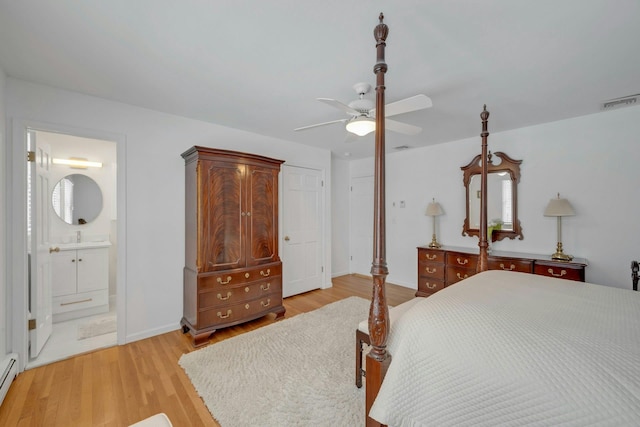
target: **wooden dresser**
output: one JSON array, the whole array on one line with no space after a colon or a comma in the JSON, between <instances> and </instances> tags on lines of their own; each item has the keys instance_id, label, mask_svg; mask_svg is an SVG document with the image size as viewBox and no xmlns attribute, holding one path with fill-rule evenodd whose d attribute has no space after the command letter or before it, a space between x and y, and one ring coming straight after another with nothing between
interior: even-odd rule
<instances>
[{"instance_id":1,"label":"wooden dresser","mask_svg":"<svg viewBox=\"0 0 640 427\"><path fill-rule=\"evenodd\" d=\"M238 324L275 312L278 318L284 316L285 310L282 299L282 266L278 252L278 175L282 161L245 153L200 147L193 147L182 154L186 166L185 183L185 237L184 297L182 325L183 331L191 334L194 346L204 345L217 329Z\"/></svg>"},{"instance_id":2,"label":"wooden dresser","mask_svg":"<svg viewBox=\"0 0 640 427\"><path fill-rule=\"evenodd\" d=\"M430 248L426 245L418 248L418 283L416 296L428 296L476 273L478 257L478 249L455 247ZM581 258L575 258L570 262L555 261L548 255L540 255L501 251L493 251L488 255L488 269L500 269L556 277L585 282L585 269L588 264L586 260Z\"/></svg>"}]
</instances>

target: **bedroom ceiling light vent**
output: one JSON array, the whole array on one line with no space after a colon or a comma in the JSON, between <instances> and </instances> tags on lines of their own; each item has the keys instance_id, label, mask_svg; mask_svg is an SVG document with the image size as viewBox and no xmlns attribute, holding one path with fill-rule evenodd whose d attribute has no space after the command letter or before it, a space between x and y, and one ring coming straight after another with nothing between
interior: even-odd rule
<instances>
[{"instance_id":1,"label":"bedroom ceiling light vent","mask_svg":"<svg viewBox=\"0 0 640 427\"><path fill-rule=\"evenodd\" d=\"M399 151L406 150L410 148L410 146L406 145L400 145L402 146L398 146L394 147L394 149Z\"/></svg>"},{"instance_id":2,"label":"bedroom ceiling light vent","mask_svg":"<svg viewBox=\"0 0 640 427\"><path fill-rule=\"evenodd\" d=\"M640 105L640 94L631 95L627 96L606 101L601 104L601 110L608 110L636 105Z\"/></svg>"}]
</instances>

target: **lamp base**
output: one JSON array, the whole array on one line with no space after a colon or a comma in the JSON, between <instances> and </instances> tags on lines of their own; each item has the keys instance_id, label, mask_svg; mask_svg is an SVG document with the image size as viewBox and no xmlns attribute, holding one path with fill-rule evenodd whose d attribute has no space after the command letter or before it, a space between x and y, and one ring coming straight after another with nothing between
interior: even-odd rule
<instances>
[{"instance_id":1,"label":"lamp base","mask_svg":"<svg viewBox=\"0 0 640 427\"><path fill-rule=\"evenodd\" d=\"M435 233L432 236L432 240L430 244L427 246L430 248L441 248L442 245L441 244L437 242Z\"/></svg>"},{"instance_id":2,"label":"lamp base","mask_svg":"<svg viewBox=\"0 0 640 427\"><path fill-rule=\"evenodd\" d=\"M571 261L573 258L573 256L566 254L563 252L562 243L558 242L556 251L551 257L552 260L567 261Z\"/></svg>"}]
</instances>

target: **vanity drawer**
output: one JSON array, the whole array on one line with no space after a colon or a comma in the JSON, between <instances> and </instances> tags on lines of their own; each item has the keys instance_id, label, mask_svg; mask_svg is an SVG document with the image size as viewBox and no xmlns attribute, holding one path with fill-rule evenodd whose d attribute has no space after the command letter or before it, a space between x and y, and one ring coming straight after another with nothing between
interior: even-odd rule
<instances>
[{"instance_id":1,"label":"vanity drawer","mask_svg":"<svg viewBox=\"0 0 640 427\"><path fill-rule=\"evenodd\" d=\"M201 292L207 290L218 290L230 286L234 286L252 282L257 280L271 278L277 276L281 276L282 272L282 264L280 262L273 264L268 264L248 269L244 269L234 272L230 272L206 274L202 274L198 276L198 290Z\"/></svg>"},{"instance_id":2,"label":"vanity drawer","mask_svg":"<svg viewBox=\"0 0 640 427\"><path fill-rule=\"evenodd\" d=\"M104 289L102 290L94 291L61 296L53 297L52 313L54 314L65 313L77 310L101 306L106 306L108 309L109 301L108 289Z\"/></svg>"},{"instance_id":3,"label":"vanity drawer","mask_svg":"<svg viewBox=\"0 0 640 427\"><path fill-rule=\"evenodd\" d=\"M445 263L445 252L441 250L436 249L418 248L418 261L419 263L423 261L439 263Z\"/></svg>"},{"instance_id":4,"label":"vanity drawer","mask_svg":"<svg viewBox=\"0 0 640 427\"><path fill-rule=\"evenodd\" d=\"M446 262L447 266L454 266L475 271L476 269L478 256L474 254L470 254L458 252L447 252L446 257Z\"/></svg>"},{"instance_id":5,"label":"vanity drawer","mask_svg":"<svg viewBox=\"0 0 640 427\"><path fill-rule=\"evenodd\" d=\"M198 307L203 308L208 308L220 306L225 306L251 300L262 297L269 294L277 293L281 294L282 281L281 276L277 276L249 283L239 284L232 286L218 286L214 289L208 288L203 291L201 290L198 295Z\"/></svg>"},{"instance_id":6,"label":"vanity drawer","mask_svg":"<svg viewBox=\"0 0 640 427\"><path fill-rule=\"evenodd\" d=\"M584 281L584 267L580 266L573 267L564 265L540 264L536 263L534 269L534 273L538 275L560 278L569 280L580 281Z\"/></svg>"},{"instance_id":7,"label":"vanity drawer","mask_svg":"<svg viewBox=\"0 0 640 427\"><path fill-rule=\"evenodd\" d=\"M470 269L466 268L458 267L454 265L448 265L446 274L447 280L447 286L449 286L460 281L472 276L476 273L476 269Z\"/></svg>"},{"instance_id":8,"label":"vanity drawer","mask_svg":"<svg viewBox=\"0 0 640 427\"><path fill-rule=\"evenodd\" d=\"M273 306L281 304L282 299L280 294L269 294L260 298L235 304L228 304L224 306L215 308L199 308L198 324L209 326L231 325L235 323L243 322L253 318L259 317L263 313L269 312Z\"/></svg>"},{"instance_id":9,"label":"vanity drawer","mask_svg":"<svg viewBox=\"0 0 640 427\"><path fill-rule=\"evenodd\" d=\"M528 273L533 273L533 260L528 260L507 258L493 259L489 258L488 263L488 268L491 270L500 270L521 272Z\"/></svg>"}]
</instances>

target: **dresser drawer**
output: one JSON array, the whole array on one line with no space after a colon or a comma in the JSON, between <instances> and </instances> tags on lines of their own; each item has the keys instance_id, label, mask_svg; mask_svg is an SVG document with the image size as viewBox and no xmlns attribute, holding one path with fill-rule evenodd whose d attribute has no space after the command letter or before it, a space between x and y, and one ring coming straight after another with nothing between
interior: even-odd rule
<instances>
[{"instance_id":1,"label":"dresser drawer","mask_svg":"<svg viewBox=\"0 0 640 427\"><path fill-rule=\"evenodd\" d=\"M447 281L447 286L449 286L460 281L472 276L476 273L476 269L470 269L454 266L449 266L448 264L446 273Z\"/></svg>"},{"instance_id":2,"label":"dresser drawer","mask_svg":"<svg viewBox=\"0 0 640 427\"><path fill-rule=\"evenodd\" d=\"M236 304L231 304L215 308L200 308L198 321L199 325L213 326L224 325L229 325L241 322L258 317L263 313L267 313L275 306L283 304L280 294L269 294L257 299Z\"/></svg>"},{"instance_id":3,"label":"dresser drawer","mask_svg":"<svg viewBox=\"0 0 640 427\"><path fill-rule=\"evenodd\" d=\"M235 286L258 280L270 278L277 276L281 276L282 272L282 263L268 264L257 267L230 272L206 274L202 274L198 276L198 291L223 289L229 286Z\"/></svg>"},{"instance_id":4,"label":"dresser drawer","mask_svg":"<svg viewBox=\"0 0 640 427\"><path fill-rule=\"evenodd\" d=\"M443 263L445 262L445 253L441 250L434 249L418 248L418 262L426 261L430 262Z\"/></svg>"},{"instance_id":5,"label":"dresser drawer","mask_svg":"<svg viewBox=\"0 0 640 427\"><path fill-rule=\"evenodd\" d=\"M448 252L446 255L446 262L447 266L452 266L461 267L467 269L476 270L478 256L474 254L461 253L457 252Z\"/></svg>"},{"instance_id":6,"label":"dresser drawer","mask_svg":"<svg viewBox=\"0 0 640 427\"><path fill-rule=\"evenodd\" d=\"M422 276L418 278L418 286L417 295L422 296L427 296L436 292L444 288L444 280L434 279Z\"/></svg>"},{"instance_id":7,"label":"dresser drawer","mask_svg":"<svg viewBox=\"0 0 640 427\"><path fill-rule=\"evenodd\" d=\"M493 259L489 258L488 263L488 268L491 270L500 270L521 272L528 273L533 273L533 260L528 260L507 258Z\"/></svg>"},{"instance_id":8,"label":"dresser drawer","mask_svg":"<svg viewBox=\"0 0 640 427\"><path fill-rule=\"evenodd\" d=\"M209 308L239 303L255 299L276 292L281 294L282 278L279 276L269 278L248 283L241 283L234 286L229 285L219 286L213 289L209 288L198 293L198 307L203 308Z\"/></svg>"},{"instance_id":9,"label":"dresser drawer","mask_svg":"<svg viewBox=\"0 0 640 427\"><path fill-rule=\"evenodd\" d=\"M444 281L445 275L445 266L443 263L425 262L420 261L418 265L418 276L428 277L432 279L440 280Z\"/></svg>"},{"instance_id":10,"label":"dresser drawer","mask_svg":"<svg viewBox=\"0 0 640 427\"><path fill-rule=\"evenodd\" d=\"M575 268L559 265L556 266L548 264L540 264L536 263L534 270L534 274L577 281L584 281L584 267L578 266Z\"/></svg>"}]
</instances>

